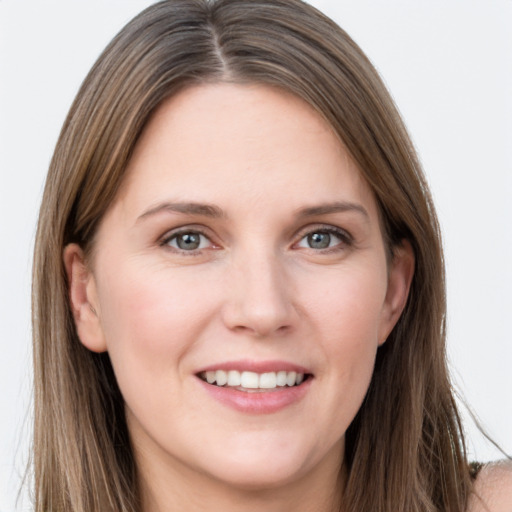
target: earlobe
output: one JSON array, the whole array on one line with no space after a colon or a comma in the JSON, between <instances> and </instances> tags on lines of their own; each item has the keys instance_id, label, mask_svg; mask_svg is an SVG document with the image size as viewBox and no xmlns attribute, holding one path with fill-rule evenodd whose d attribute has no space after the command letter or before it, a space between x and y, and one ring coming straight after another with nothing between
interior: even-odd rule
<instances>
[{"instance_id":1,"label":"earlobe","mask_svg":"<svg viewBox=\"0 0 512 512\"><path fill-rule=\"evenodd\" d=\"M414 274L415 262L415 257L413 249L409 241L403 240L400 245L394 248L394 255L390 265L388 276L388 285L382 315L379 336L379 345L384 343L399 319L406 305L412 280Z\"/></svg>"},{"instance_id":2,"label":"earlobe","mask_svg":"<svg viewBox=\"0 0 512 512\"><path fill-rule=\"evenodd\" d=\"M65 247L63 255L63 259L68 281L68 289L70 306L73 316L78 336L82 344L90 350L96 352L103 352L107 350L105 339L100 320L100 311L97 296L95 279L85 260L83 251L78 244L70 244Z\"/></svg>"}]
</instances>

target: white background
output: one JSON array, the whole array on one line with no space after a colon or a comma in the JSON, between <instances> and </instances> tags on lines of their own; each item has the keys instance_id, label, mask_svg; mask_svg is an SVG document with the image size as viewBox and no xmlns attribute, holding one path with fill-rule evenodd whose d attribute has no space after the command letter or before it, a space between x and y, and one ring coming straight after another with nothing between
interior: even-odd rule
<instances>
[{"instance_id":1,"label":"white background","mask_svg":"<svg viewBox=\"0 0 512 512\"><path fill-rule=\"evenodd\" d=\"M449 356L457 387L483 422L489 433L508 453L512 453L512 262L512 0L328 0L312 2L336 20L362 46L383 76L403 114L424 165L436 201L444 235L448 276L449 312ZM27 458L30 420L30 267L36 217L46 171L62 122L82 79L106 43L134 15L152 2L141 0L0 0L0 419L0 512L14 511L15 496ZM465 414L473 456L483 461L497 458L500 454L486 443Z\"/></svg>"}]
</instances>

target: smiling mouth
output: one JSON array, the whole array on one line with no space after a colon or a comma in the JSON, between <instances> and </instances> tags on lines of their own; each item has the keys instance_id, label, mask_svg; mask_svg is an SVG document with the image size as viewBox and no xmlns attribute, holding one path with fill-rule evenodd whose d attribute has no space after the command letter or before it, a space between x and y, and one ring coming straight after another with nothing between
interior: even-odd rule
<instances>
[{"instance_id":1,"label":"smiling mouth","mask_svg":"<svg viewBox=\"0 0 512 512\"><path fill-rule=\"evenodd\" d=\"M240 391L251 392L265 392L275 390L281 390L287 388L300 386L302 383L311 378L310 374L299 373L294 371L283 371L259 373L249 371L225 370L215 370L202 372L198 374L199 378L208 384L219 387L232 388Z\"/></svg>"}]
</instances>

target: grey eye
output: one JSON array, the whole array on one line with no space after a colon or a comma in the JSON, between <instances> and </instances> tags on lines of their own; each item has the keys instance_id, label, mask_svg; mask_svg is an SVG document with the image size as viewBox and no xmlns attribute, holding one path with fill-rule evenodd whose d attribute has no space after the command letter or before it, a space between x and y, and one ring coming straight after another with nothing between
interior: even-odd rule
<instances>
[{"instance_id":1,"label":"grey eye","mask_svg":"<svg viewBox=\"0 0 512 512\"><path fill-rule=\"evenodd\" d=\"M301 248L312 249L320 251L327 249L339 248L340 250L351 245L351 240L349 235L342 231L336 228L330 228L329 228L313 230L303 236L300 240L297 246Z\"/></svg>"},{"instance_id":2,"label":"grey eye","mask_svg":"<svg viewBox=\"0 0 512 512\"><path fill-rule=\"evenodd\" d=\"M209 241L207 237L197 232L192 231L188 232L184 232L176 234L169 238L166 243L168 246L184 251L193 251L198 249L202 249L209 246Z\"/></svg>"},{"instance_id":3,"label":"grey eye","mask_svg":"<svg viewBox=\"0 0 512 512\"><path fill-rule=\"evenodd\" d=\"M329 247L331 243L331 237L330 233L322 232L316 232L308 235L307 238L307 242L309 247L315 249L324 249Z\"/></svg>"},{"instance_id":4,"label":"grey eye","mask_svg":"<svg viewBox=\"0 0 512 512\"><path fill-rule=\"evenodd\" d=\"M200 239L200 235L197 233L185 233L177 236L176 241L179 248L183 250L192 250L197 249L200 245L201 240Z\"/></svg>"}]
</instances>

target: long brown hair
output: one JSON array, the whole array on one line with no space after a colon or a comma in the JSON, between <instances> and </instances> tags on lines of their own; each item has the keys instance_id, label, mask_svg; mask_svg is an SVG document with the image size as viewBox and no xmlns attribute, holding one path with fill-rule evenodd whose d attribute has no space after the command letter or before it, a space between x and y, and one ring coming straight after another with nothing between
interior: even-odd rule
<instances>
[{"instance_id":1,"label":"long brown hair","mask_svg":"<svg viewBox=\"0 0 512 512\"><path fill-rule=\"evenodd\" d=\"M134 147L151 114L163 100L188 85L209 82L261 83L279 87L304 99L326 119L353 156L377 199L390 252L406 238L415 250L416 268L407 306L388 341L379 349L374 374L366 399L346 435L346 463L348 478L343 497L345 511L398 512L463 512L471 488L460 421L447 372L445 353L445 296L444 269L439 229L432 201L416 155L396 107L373 66L346 33L317 10L298 0L167 0L151 6L129 23L111 42L87 76L65 121L49 170L39 217L33 272L33 314L35 385L34 469L36 512L140 512L138 477L124 415L123 401L107 354L96 354L85 349L78 340L69 306L67 284L62 261L63 247L77 241L87 253L93 245L96 228L115 196Z\"/></svg>"}]
</instances>

